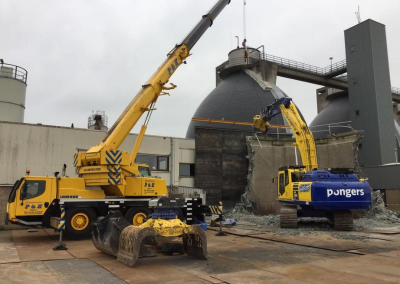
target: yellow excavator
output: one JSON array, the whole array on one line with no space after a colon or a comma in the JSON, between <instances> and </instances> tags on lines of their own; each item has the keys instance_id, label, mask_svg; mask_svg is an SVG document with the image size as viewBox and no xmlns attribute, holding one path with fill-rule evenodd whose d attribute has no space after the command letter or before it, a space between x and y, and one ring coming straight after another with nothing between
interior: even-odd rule
<instances>
[{"instance_id":1,"label":"yellow excavator","mask_svg":"<svg viewBox=\"0 0 400 284\"><path fill-rule=\"evenodd\" d=\"M282 204L280 212L280 227L285 228L297 228L299 217L325 217L331 220L336 230L353 230L353 218L350 210L368 209L371 204L371 191L370 186L366 181L355 174L353 169L337 168L332 168L328 170L318 170L318 166L315 142L311 131L301 116L291 98L283 97L261 110L260 114L255 116L252 122L242 122L199 118L195 118L191 120L212 123L221 123L251 126L265 134L271 128L291 128L295 137L294 146L299 149L303 165L287 166L278 169L278 178L274 178L274 182L278 184L277 191L278 199ZM278 125L272 125L268 122L280 113L290 126Z\"/></svg>"},{"instance_id":2,"label":"yellow excavator","mask_svg":"<svg viewBox=\"0 0 400 284\"><path fill-rule=\"evenodd\" d=\"M283 115L293 131L296 141L293 145L299 148L303 165L279 167L277 182L278 186L278 200L282 203L280 214L280 224L282 228L296 228L298 224L298 217L326 217L332 221L336 230L353 230L353 219L351 210L368 209L371 204L371 197L370 186L366 181L355 174L353 169L335 168L327 170L318 170L316 147L312 132L302 118L291 98L284 97L263 109L260 114L255 116L253 120L253 126L265 134L270 127L269 120L279 114Z\"/></svg>"},{"instance_id":3,"label":"yellow excavator","mask_svg":"<svg viewBox=\"0 0 400 284\"><path fill-rule=\"evenodd\" d=\"M51 227L52 220L65 212L65 234L71 238L80 238L89 236L92 231L92 223L113 210L120 212L129 223L146 228L145 232L161 235L165 235L169 228L175 228L177 233L173 235L183 237L189 247L200 247L206 242L196 226L191 226L197 217L201 218L201 200L184 200L178 209L175 205L181 201L169 198L165 180L152 176L148 165L134 163L156 102L161 95L167 95L167 91L176 88L174 84L167 85L171 77L182 63L190 56L190 51L224 8L231 0L219 0L207 14L203 15L201 19L185 38L168 53L166 59L142 88L116 121L102 140L86 152L74 154L74 165L79 177L58 177L58 172L51 177L47 176L33 176L27 175L16 181L8 199L7 208L6 222L29 226ZM119 147L144 113L146 118L133 149L132 153L121 151ZM105 230L97 230L94 241L99 247L103 247L99 242L108 241ZM187 221L185 225L174 220L173 225L160 221L174 217L178 215ZM123 233L121 237L122 243L134 243L135 235ZM145 220L151 213L154 218L160 219L157 223ZM170 204L169 208L164 207L166 203ZM138 231L129 228L129 232ZM195 238L189 237L195 233ZM207 254L203 252L202 257Z\"/></svg>"}]
</instances>

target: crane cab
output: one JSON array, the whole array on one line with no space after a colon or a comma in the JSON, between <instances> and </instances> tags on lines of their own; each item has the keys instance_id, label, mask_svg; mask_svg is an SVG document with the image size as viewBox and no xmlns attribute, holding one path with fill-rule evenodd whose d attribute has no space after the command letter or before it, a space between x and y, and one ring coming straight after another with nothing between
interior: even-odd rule
<instances>
[{"instance_id":1,"label":"crane cab","mask_svg":"<svg viewBox=\"0 0 400 284\"><path fill-rule=\"evenodd\" d=\"M10 193L7 205L7 211L6 222L10 221L13 223L31 226L43 225L43 216L56 198L56 178L54 177L24 176L24 177L16 181Z\"/></svg>"}]
</instances>

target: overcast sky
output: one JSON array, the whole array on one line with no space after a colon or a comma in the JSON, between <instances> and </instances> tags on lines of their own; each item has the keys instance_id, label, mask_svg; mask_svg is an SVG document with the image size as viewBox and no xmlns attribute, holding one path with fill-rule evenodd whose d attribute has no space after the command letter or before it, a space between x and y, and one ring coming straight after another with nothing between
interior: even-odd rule
<instances>
[{"instance_id":1,"label":"overcast sky","mask_svg":"<svg viewBox=\"0 0 400 284\"><path fill-rule=\"evenodd\" d=\"M110 0L70 0L66 1L52 0L0 0L0 56L5 62L23 67L29 71L25 117L25 122L64 126L87 127L87 119L93 110L104 110L108 117L110 127L143 85L163 61L175 44L180 42L205 13L215 4L216 0L148 0L144 1ZM331 56L334 62L345 59L344 30L357 24L355 13L359 4L362 20L372 19L386 25L386 29L392 86L400 87L400 0L365 1L341 0L331 1L247 0L247 45L254 47L265 45L265 53L322 67L329 66ZM190 120L199 104L215 87L215 67L226 60L228 52L236 47L236 34L243 40L243 0L232 0L193 49L187 65L182 65L170 80L179 87L159 99L156 110L152 117L147 134L184 137ZM315 89L320 86L279 78L277 84L286 94L292 97L309 124L316 115ZM140 126L139 122L132 132L138 132Z\"/></svg>"}]
</instances>

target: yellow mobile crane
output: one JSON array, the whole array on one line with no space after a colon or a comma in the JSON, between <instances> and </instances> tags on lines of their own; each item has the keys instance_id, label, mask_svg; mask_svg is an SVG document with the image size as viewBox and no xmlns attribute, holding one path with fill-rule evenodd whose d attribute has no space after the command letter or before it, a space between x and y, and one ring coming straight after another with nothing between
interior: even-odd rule
<instances>
[{"instance_id":1,"label":"yellow mobile crane","mask_svg":"<svg viewBox=\"0 0 400 284\"><path fill-rule=\"evenodd\" d=\"M184 39L181 43L177 45L167 54L167 58L145 84L100 142L84 153L75 153L74 158L74 165L79 176L75 178L65 177L58 177L56 172L54 177L26 175L16 182L10 194L7 206L6 222L30 226L37 226L50 227L50 218L60 216L60 206L66 209L65 233L71 237L77 238L87 236L91 231L91 223L99 216L106 216L109 210L120 210L128 221L137 225L142 224L145 217L150 213L149 204L152 198L168 195L166 184L163 179L152 177L148 166L134 163L155 104L159 96L167 94L165 91L176 88L174 84L167 85L171 77L180 65L184 63L194 45L211 25L230 0L219 0L207 14L203 16L199 22ZM119 147L144 113L147 113L145 122L141 129L131 154L120 150Z\"/></svg>"}]
</instances>

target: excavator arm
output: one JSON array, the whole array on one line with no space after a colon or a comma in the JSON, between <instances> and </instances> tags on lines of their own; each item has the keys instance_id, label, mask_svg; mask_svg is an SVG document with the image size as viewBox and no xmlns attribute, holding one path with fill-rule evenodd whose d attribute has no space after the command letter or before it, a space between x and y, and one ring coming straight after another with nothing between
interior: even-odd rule
<instances>
[{"instance_id":1,"label":"excavator arm","mask_svg":"<svg viewBox=\"0 0 400 284\"><path fill-rule=\"evenodd\" d=\"M317 163L316 148L313 136L311 131L300 115L296 107L291 98L284 97L278 100L261 111L260 115L256 115L253 120L253 126L263 132L267 132L270 127L269 121L278 114L282 114L292 129L296 140L295 146L299 148L303 164L308 172L309 171L318 167Z\"/></svg>"}]
</instances>

